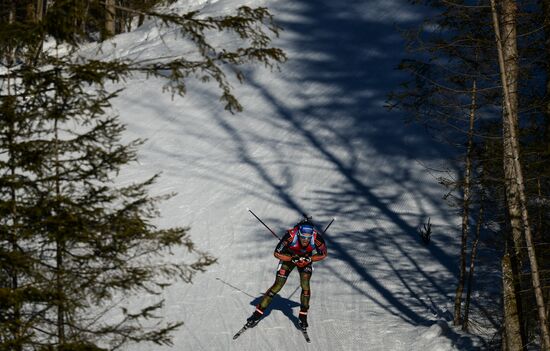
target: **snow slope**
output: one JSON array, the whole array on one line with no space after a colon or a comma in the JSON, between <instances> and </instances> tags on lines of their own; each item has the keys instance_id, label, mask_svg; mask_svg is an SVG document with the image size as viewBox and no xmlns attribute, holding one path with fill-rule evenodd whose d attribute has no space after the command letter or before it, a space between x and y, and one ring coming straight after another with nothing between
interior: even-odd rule
<instances>
[{"instance_id":1,"label":"snow slope","mask_svg":"<svg viewBox=\"0 0 550 351\"><path fill-rule=\"evenodd\" d=\"M179 193L161 206L160 226L189 226L195 244L218 258L218 263L196 278L193 285L177 284L165 291L166 307L163 312L167 320L182 320L186 323L175 335L173 347L160 348L155 345L131 346L129 350L454 350L475 350L481 348L478 341L449 327L448 321L455 287L457 240L455 218L441 198L443 190L420 163L436 164L445 159L444 151L419 129L404 124L402 115L387 112L383 106L388 92L402 79L395 68L402 54L404 45L395 27L421 20L405 0L338 1L328 0L218 0L175 3L180 10L201 9L209 14L226 13L240 5L267 6L285 30L275 44L285 49L290 59L279 71L270 72L261 67L248 67L246 85L235 84L236 94L246 110L234 116L223 110L216 87L193 83L185 100L161 93L162 81L136 77L128 82L128 89L117 99L115 108L128 127L127 139L148 138L140 153L140 162L124 171L122 182L141 180L159 171L163 174L153 190L154 194ZM277 262L271 254L277 240L245 210L249 206L278 234L296 222L302 212L310 213L323 227L334 215L337 219L326 236L330 257L314 266L310 319L311 344L306 344L296 326L300 292L297 275L294 271L278 297L273 302L264 321L233 342L232 335L241 327L264 291L273 283ZM151 58L186 51L169 30L157 31L146 25L131 33L119 36L94 55ZM422 244L415 229L430 216L434 231L429 247ZM138 297L137 304L159 298Z\"/></svg>"}]
</instances>

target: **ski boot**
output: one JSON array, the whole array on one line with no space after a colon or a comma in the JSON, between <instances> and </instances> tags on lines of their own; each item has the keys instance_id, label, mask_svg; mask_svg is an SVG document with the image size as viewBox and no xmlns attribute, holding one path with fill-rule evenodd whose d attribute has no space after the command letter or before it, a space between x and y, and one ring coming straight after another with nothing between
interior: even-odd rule
<instances>
[{"instance_id":1,"label":"ski boot","mask_svg":"<svg viewBox=\"0 0 550 351\"><path fill-rule=\"evenodd\" d=\"M263 311L262 311L257 308L251 316L247 319L246 326L248 328L252 328L256 326L259 322L261 318L263 315Z\"/></svg>"},{"instance_id":2,"label":"ski boot","mask_svg":"<svg viewBox=\"0 0 550 351\"><path fill-rule=\"evenodd\" d=\"M304 330L308 327L307 316L307 311L300 311L299 314L299 320L298 324L300 328Z\"/></svg>"}]
</instances>

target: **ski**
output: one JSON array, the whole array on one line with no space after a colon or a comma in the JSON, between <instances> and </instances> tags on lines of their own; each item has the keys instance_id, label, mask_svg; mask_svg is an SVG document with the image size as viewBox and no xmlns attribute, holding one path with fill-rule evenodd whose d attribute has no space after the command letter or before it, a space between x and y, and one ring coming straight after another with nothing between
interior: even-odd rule
<instances>
[{"instance_id":1,"label":"ski","mask_svg":"<svg viewBox=\"0 0 550 351\"><path fill-rule=\"evenodd\" d=\"M311 343L311 340L307 332L307 329L306 328L302 328L300 329L307 343Z\"/></svg>"},{"instance_id":2,"label":"ski","mask_svg":"<svg viewBox=\"0 0 550 351\"><path fill-rule=\"evenodd\" d=\"M242 333L248 329L248 327L246 324L233 336L233 340L237 339Z\"/></svg>"}]
</instances>

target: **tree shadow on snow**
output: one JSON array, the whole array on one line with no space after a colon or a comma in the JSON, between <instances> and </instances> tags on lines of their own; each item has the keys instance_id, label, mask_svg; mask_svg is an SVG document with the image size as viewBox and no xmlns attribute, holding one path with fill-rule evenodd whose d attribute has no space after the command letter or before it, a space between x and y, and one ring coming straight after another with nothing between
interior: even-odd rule
<instances>
[{"instance_id":1,"label":"tree shadow on snow","mask_svg":"<svg viewBox=\"0 0 550 351\"><path fill-rule=\"evenodd\" d=\"M333 284L342 283L342 294L359 293L380 308L412 325L433 325L431 315L444 315L441 305L454 290L457 272L457 250L451 233L434 232L431 244L426 247L418 237L417 228L427 217L439 217L443 230L451 230L455 217L442 200L444 189L434 190L432 177L419 171L418 162L430 164L447 158L447 150L433 141L418 126L404 125L404 114L386 111L383 107L388 93L402 83L403 77L395 69L405 49L394 24L405 25L422 20L403 1L385 0L339 2L331 0L298 0L290 2L278 2L273 12L283 29L282 38L292 52L290 59L281 69L290 92L274 89L250 71L247 80L269 113L245 117L232 117L213 111L214 119L226 139L221 145L218 136L211 138L212 147L226 147L228 158L200 164L213 172L203 172L233 190L240 188L246 195L257 197L267 204L292 209L298 214L306 212L322 219L339 217L326 238L330 257L321 265ZM299 304L277 295L265 314L278 309L296 325L297 320L292 311ZM303 175L310 171L307 167L332 174L328 184L309 184ZM249 177L240 178L240 174L225 173L224 163L243 165L252 170ZM275 245L270 235L255 235L241 245ZM293 223L270 215L261 217L275 228L284 228ZM257 119L265 129L252 130L242 126L242 118ZM303 152L299 162L288 158L284 147ZM258 153L259 149L269 149L269 155ZM255 253L245 250L247 258ZM260 297L250 303L255 306Z\"/></svg>"},{"instance_id":2,"label":"tree shadow on snow","mask_svg":"<svg viewBox=\"0 0 550 351\"><path fill-rule=\"evenodd\" d=\"M426 162L446 158L444 148L434 142L417 127L404 125L404 116L398 113L389 113L383 107L387 94L399 84L402 78L395 70L403 49L392 17L385 12L382 16L366 15L359 10L369 11L370 7L377 5L380 11L389 11L384 6L396 3L379 0L366 5L359 1L343 4L329 0L303 0L282 4L277 11L283 14L279 20L286 33L295 33L292 45L300 50L300 55L295 54L287 64L291 72L299 72L286 80L296 87L292 102L282 99L280 91L272 90L259 78L248 77L247 82L270 108L271 113L256 117L271 127L269 134L243 130L238 119L219 114L214 116L220 128L226 132L238 161L254 170L253 178L269 193L268 201L302 213L315 213L318 218L339 217L339 222L334 227L342 232L326 235L331 259L341 262L386 301L378 305L409 324L426 326L434 323L419 310L433 310L432 296L442 302L457 273L455 258L440 246L436 237L426 248L417 235L417 226L428 216L435 214L450 222L454 219L445 211L436 212L444 205L440 199L441 193L432 192L429 186L414 186L424 180L410 171L418 159ZM300 190L293 161L285 155L276 131L291 134L290 142L294 148L303 151L312 167L319 167L338 174L336 183L316 188L307 193ZM435 278L420 261L428 254L447 270ZM387 270L373 274L374 267L364 262L369 255L388 266ZM366 296L373 295L337 272L335 277ZM255 155L259 145L271 149L269 161ZM386 281L400 281L403 286L396 289L387 286ZM266 219L282 227L289 225L276 218ZM294 19L300 17L305 19L285 21L285 11ZM406 204L412 208L394 208L396 203ZM269 237L259 236L253 239L264 243ZM278 165L277 172L273 171L273 162ZM355 228L348 227L346 222L353 223ZM285 309L285 304L280 302L279 307ZM398 259L401 265L393 265Z\"/></svg>"}]
</instances>

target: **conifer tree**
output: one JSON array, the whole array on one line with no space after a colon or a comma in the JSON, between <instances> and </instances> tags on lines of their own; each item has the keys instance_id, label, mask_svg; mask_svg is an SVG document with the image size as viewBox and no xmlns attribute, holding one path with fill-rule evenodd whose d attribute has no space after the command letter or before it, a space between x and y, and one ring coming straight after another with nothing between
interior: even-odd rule
<instances>
[{"instance_id":1,"label":"conifer tree","mask_svg":"<svg viewBox=\"0 0 550 351\"><path fill-rule=\"evenodd\" d=\"M119 92L106 89L107 83L119 82L135 73L166 79L166 89L177 95L185 95L188 78L216 81L220 89L220 99L228 111L235 112L242 108L233 94L226 72L233 72L241 82L244 78L238 67L250 63L261 63L270 67L286 58L282 50L270 46L271 37L279 31L267 9L240 7L233 16L205 17L197 12L183 14L173 13L165 8L136 10L120 8L131 16L156 17L161 25L179 28L182 39L194 44L196 49L191 55L141 62L123 59L97 60L80 56L78 50L81 42L102 39L92 31L102 31L98 17L90 16L87 1L58 0L50 3L42 19L31 18L18 7L0 16L0 50L2 54L0 72L0 305L0 348L18 350L113 350L131 342L171 343L171 334L182 322L157 324L144 331L142 321L151 320L162 306L162 301L136 310L127 309L113 310L119 294L156 294L175 281L191 282L194 276L216 260L194 246L185 228L156 228L152 221L158 216L156 204L166 198L151 197L147 192L158 176L125 186L116 185L116 174L127 164L134 161L141 139L125 145L120 142L125 127L111 111L111 102ZM209 42L209 32L223 32L235 36L242 45L235 48L216 47ZM175 248L187 248L189 259L182 262L172 262L168 254Z\"/></svg>"}]
</instances>

